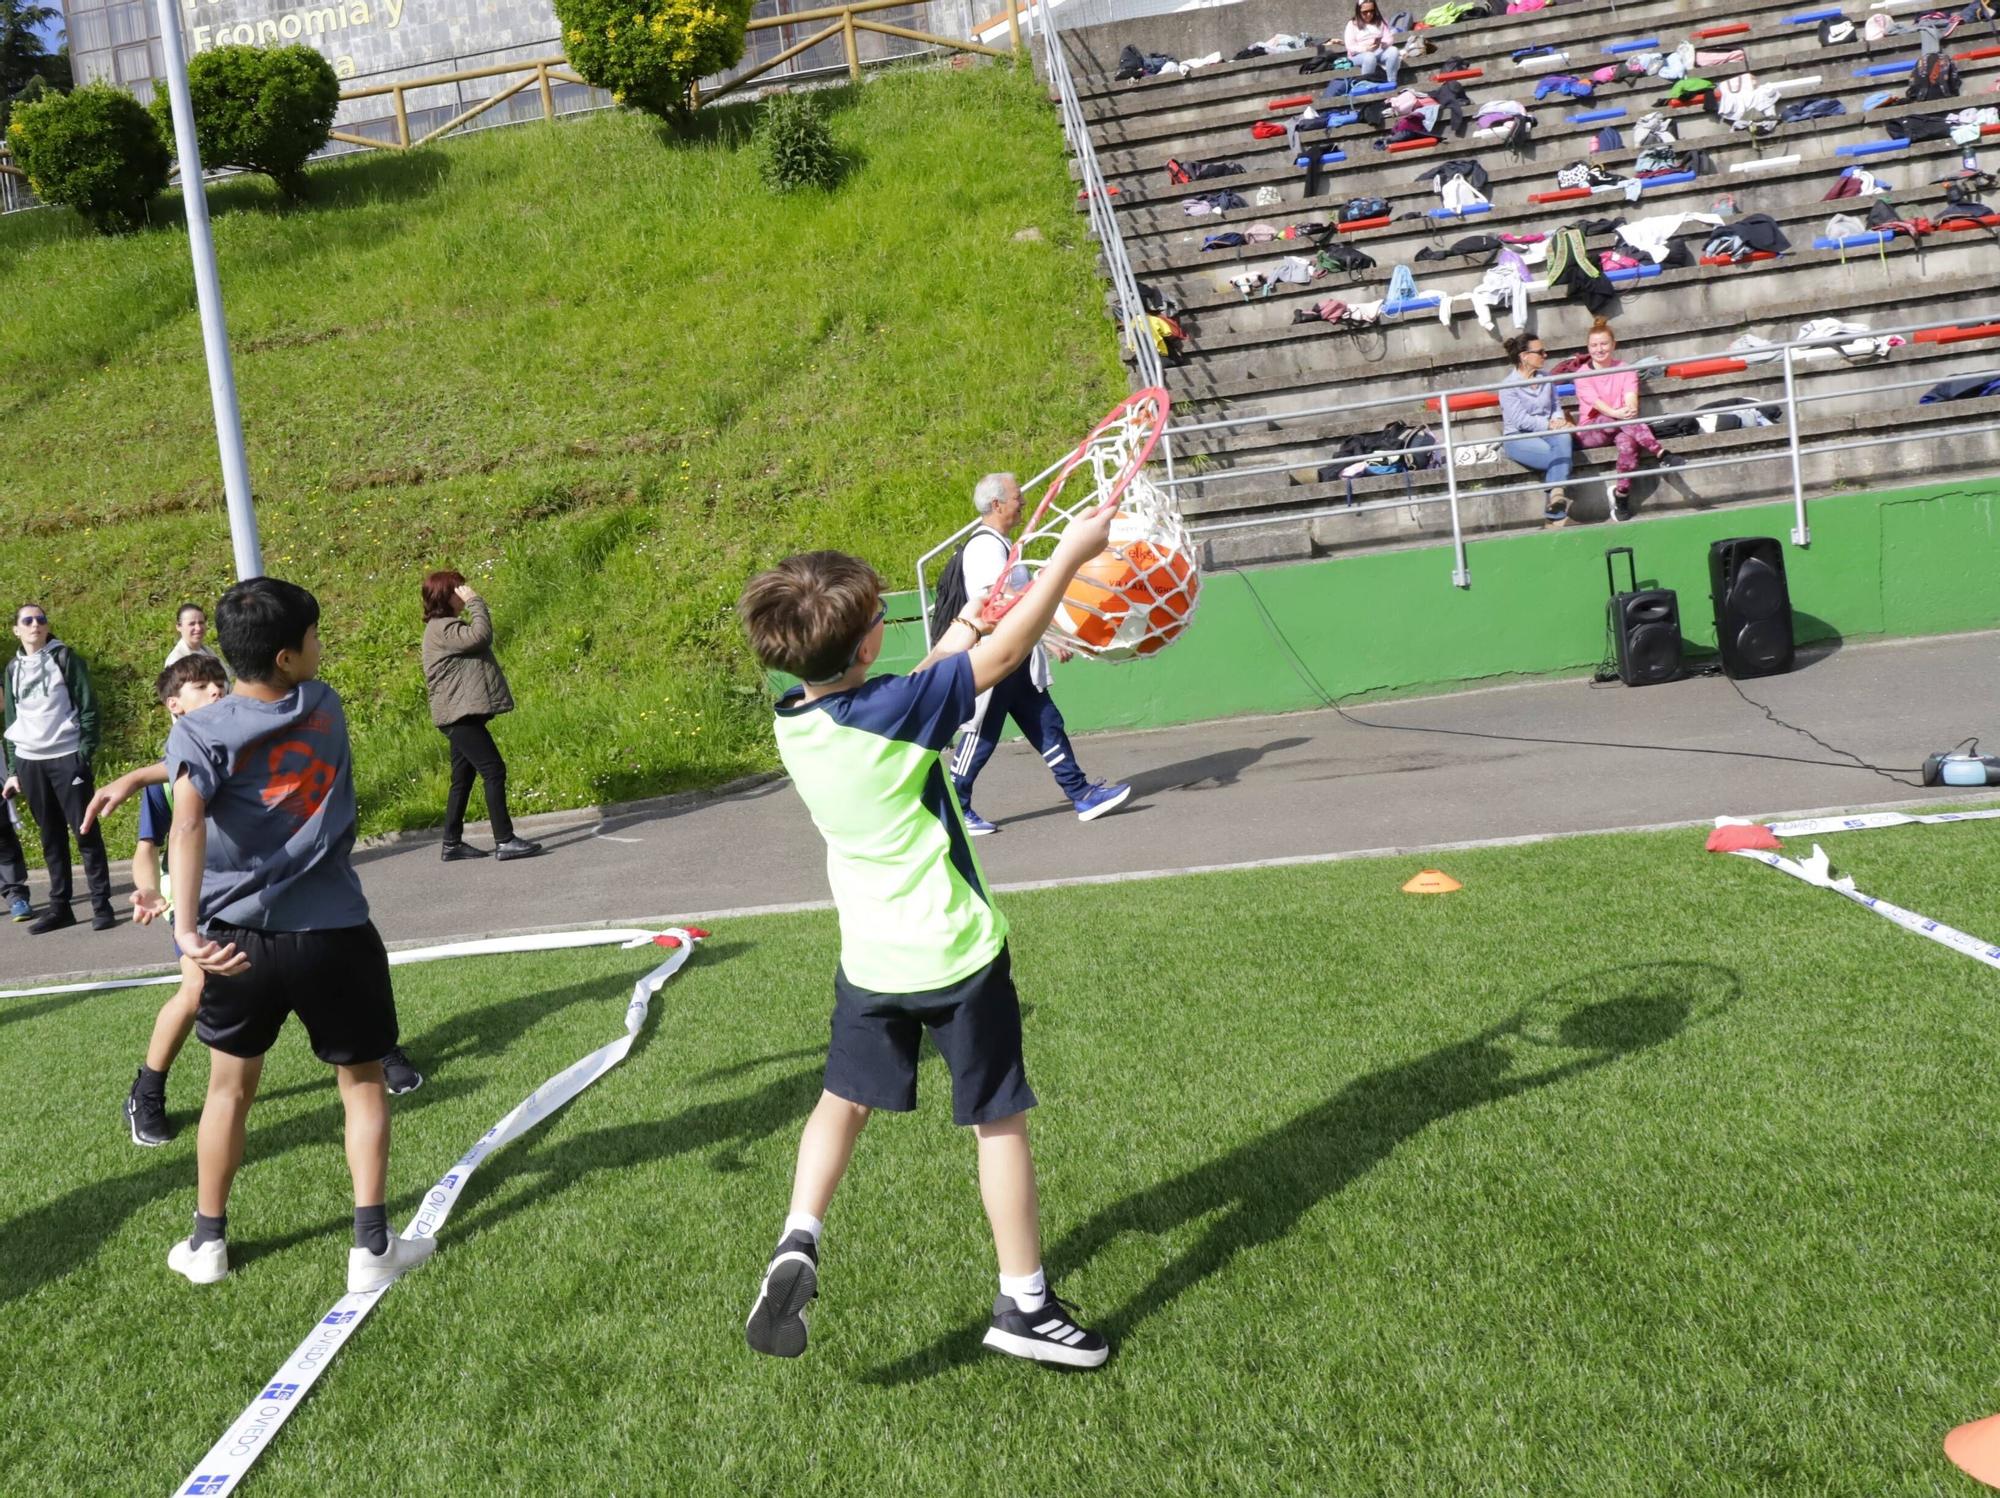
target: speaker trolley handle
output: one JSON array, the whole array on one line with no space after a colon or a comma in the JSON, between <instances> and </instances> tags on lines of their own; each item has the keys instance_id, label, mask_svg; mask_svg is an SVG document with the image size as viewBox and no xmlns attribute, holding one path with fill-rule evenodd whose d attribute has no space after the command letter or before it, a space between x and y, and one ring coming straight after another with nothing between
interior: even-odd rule
<instances>
[{"instance_id":1,"label":"speaker trolley handle","mask_svg":"<svg viewBox=\"0 0 2000 1498\"><path fill-rule=\"evenodd\" d=\"M1615 557L1622 554L1626 557L1630 584L1628 591L1637 592L1636 565L1633 548L1626 546L1607 548L1604 554L1607 572L1607 583L1609 595L1615 599L1618 595L1615 579Z\"/></svg>"}]
</instances>

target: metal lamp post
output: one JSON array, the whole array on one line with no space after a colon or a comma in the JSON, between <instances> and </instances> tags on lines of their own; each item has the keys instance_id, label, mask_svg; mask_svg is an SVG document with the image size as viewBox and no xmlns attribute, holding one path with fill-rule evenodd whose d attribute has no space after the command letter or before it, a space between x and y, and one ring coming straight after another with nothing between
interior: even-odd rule
<instances>
[{"instance_id":1,"label":"metal lamp post","mask_svg":"<svg viewBox=\"0 0 2000 1498\"><path fill-rule=\"evenodd\" d=\"M178 0L156 0L202 330L238 580L263 574L263 565L207 204L178 15Z\"/></svg>"}]
</instances>

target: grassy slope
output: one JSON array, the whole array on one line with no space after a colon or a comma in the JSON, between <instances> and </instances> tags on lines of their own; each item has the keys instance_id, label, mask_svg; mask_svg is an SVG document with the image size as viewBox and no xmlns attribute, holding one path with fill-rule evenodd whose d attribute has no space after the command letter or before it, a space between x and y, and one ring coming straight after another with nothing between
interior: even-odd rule
<instances>
[{"instance_id":1,"label":"grassy slope","mask_svg":"<svg viewBox=\"0 0 2000 1498\"><path fill-rule=\"evenodd\" d=\"M1848 905L1676 833L1454 855L1461 895L1403 897L1401 859L1046 893L1012 899L1053 1273L1119 1351L1100 1376L1054 1377L976 1352L992 1253L935 1056L925 1059L920 1113L873 1123L830 1223L826 1278L806 1359L778 1365L744 1351L740 1322L782 1213L797 1127L816 1093L835 933L830 915L746 921L727 928L667 990L628 1065L483 1170L431 1266L398 1290L331 1371L253 1477L257 1492L813 1492L1971 1495L1938 1446L1949 1426L2000 1407L1991 1277L1994 974ZM197 1293L160 1264L191 1203L191 1139L141 1155L113 1117L154 1000L129 994L0 1007L7 1221L0 1225L0 1368L63 1370L12 1382L0 1462L17 1491L161 1493L190 1466L337 1292L347 1213L333 1093L294 1030L275 1053L232 1215L240 1273ZM396 1213L530 1086L611 1035L642 954L606 953L404 970L397 981L408 1041L434 1080L397 1107ZM1990 937L2000 933L2000 841L1971 825L1829 838L1868 889ZM191 1055L170 1099L186 1128L204 1071Z\"/></svg>"},{"instance_id":2,"label":"grassy slope","mask_svg":"<svg viewBox=\"0 0 2000 1498\"><path fill-rule=\"evenodd\" d=\"M671 145L646 120L626 115L492 132L401 158L378 155L316 168L317 202L287 214L252 180L219 189L215 224L268 569L314 587L327 611L328 676L351 703L365 829L435 823L445 790L444 744L429 724L416 656L418 578L430 566L458 566L492 597L520 712L500 732L520 810L624 798L715 781L771 760L754 678L727 611L748 572L792 550L828 545L861 552L904 587L915 556L961 520L972 480L992 467L1036 468L1066 448L1119 392L1119 373L1050 112L1028 76L986 69L892 76L838 99L835 130L859 165L840 192L776 201L759 187L741 112L722 114L703 144ZM146 697L181 598L211 598L229 581L230 557L184 232L175 224L115 242L87 236L68 215L30 214L0 222L0 300L36 315L0 318L0 520L15 538L0 554L0 598L45 598L60 633L91 659L110 710L108 769L156 755L165 722Z\"/></svg>"}]
</instances>

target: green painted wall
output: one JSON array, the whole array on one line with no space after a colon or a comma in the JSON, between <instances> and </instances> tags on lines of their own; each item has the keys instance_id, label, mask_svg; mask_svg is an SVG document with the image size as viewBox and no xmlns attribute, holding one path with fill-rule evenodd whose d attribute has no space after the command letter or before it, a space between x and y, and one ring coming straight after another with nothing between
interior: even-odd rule
<instances>
[{"instance_id":1,"label":"green painted wall","mask_svg":"<svg viewBox=\"0 0 2000 1498\"><path fill-rule=\"evenodd\" d=\"M2000 479L1870 494L1826 497L1808 503L1813 542L1805 550L1789 546L1790 506L1765 506L1477 540L1469 545L1470 589L1452 587L1450 547L1434 547L1208 574L1196 622L1187 637L1154 659L1111 665L1082 660L1058 668L1057 693L1072 730L1149 726L1321 706L1280 639L1330 696L1408 694L1473 682L1578 673L1596 667L1604 650L1605 548L1634 546L1641 583L1678 591L1684 635L1692 646L1714 648L1706 557L1710 541L1741 534L1784 538L1798 641L1940 633L2000 626ZM904 670L922 653L919 626L906 622L894 628L883 665Z\"/></svg>"}]
</instances>

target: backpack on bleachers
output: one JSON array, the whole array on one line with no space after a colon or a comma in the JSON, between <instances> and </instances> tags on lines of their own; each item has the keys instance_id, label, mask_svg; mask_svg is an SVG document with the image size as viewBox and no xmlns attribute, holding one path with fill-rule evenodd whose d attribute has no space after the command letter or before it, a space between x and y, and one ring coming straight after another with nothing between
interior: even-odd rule
<instances>
[{"instance_id":1,"label":"backpack on bleachers","mask_svg":"<svg viewBox=\"0 0 2000 1498\"><path fill-rule=\"evenodd\" d=\"M1912 67L1907 86L1901 98L1903 102L1921 102L1956 97L1960 91L1961 83L1958 65L1949 54L1938 51L1922 55Z\"/></svg>"},{"instance_id":2,"label":"backpack on bleachers","mask_svg":"<svg viewBox=\"0 0 2000 1498\"><path fill-rule=\"evenodd\" d=\"M1381 197L1362 197L1348 200L1338 211L1337 218L1339 222L1347 222L1370 219L1387 216L1390 212L1390 203Z\"/></svg>"}]
</instances>

